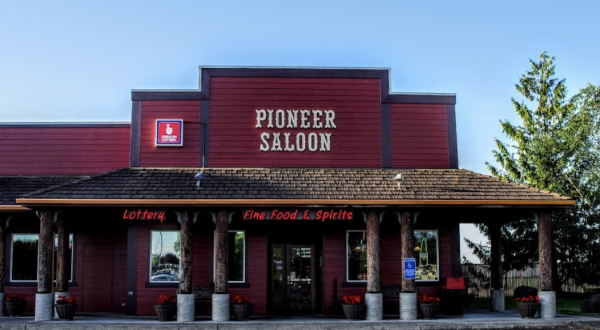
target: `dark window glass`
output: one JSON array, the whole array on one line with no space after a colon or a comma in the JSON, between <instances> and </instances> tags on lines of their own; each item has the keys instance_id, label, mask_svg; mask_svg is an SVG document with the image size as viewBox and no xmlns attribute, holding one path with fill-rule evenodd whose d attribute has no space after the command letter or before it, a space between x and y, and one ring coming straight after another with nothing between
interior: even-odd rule
<instances>
[{"instance_id":1,"label":"dark window glass","mask_svg":"<svg viewBox=\"0 0 600 330\"><path fill-rule=\"evenodd\" d=\"M347 231L347 245L346 249L347 253L347 281L366 281L367 277L367 252L366 231Z\"/></svg>"}]
</instances>

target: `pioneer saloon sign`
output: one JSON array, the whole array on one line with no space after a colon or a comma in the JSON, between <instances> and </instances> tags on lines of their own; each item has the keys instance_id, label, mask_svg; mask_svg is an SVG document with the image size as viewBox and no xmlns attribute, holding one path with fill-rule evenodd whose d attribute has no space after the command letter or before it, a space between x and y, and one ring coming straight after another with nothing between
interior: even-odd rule
<instances>
[{"instance_id":1,"label":"pioneer saloon sign","mask_svg":"<svg viewBox=\"0 0 600 330\"><path fill-rule=\"evenodd\" d=\"M317 109L313 110L281 109L256 109L256 124L255 128L262 130L260 134L261 143L259 149L263 152L275 151L276 152L329 152L331 149L331 130L336 129L335 118L335 112L332 110L323 110Z\"/></svg>"},{"instance_id":2,"label":"pioneer saloon sign","mask_svg":"<svg viewBox=\"0 0 600 330\"><path fill-rule=\"evenodd\" d=\"M282 221L291 220L311 220L322 221L322 222L330 220L353 220L353 212L342 209L293 209L279 210L281 209L263 210L249 209L243 211L243 220L278 220Z\"/></svg>"}]
</instances>

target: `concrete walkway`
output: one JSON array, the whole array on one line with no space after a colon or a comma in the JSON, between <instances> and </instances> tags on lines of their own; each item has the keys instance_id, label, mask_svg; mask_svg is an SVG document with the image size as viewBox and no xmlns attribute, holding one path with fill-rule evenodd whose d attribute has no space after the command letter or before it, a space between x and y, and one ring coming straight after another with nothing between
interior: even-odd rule
<instances>
[{"instance_id":1,"label":"concrete walkway","mask_svg":"<svg viewBox=\"0 0 600 330\"><path fill-rule=\"evenodd\" d=\"M73 321L64 321L34 322L33 316L13 317L0 317L0 329L23 330L37 329L41 330L68 329L105 330L109 329L128 330L183 329L215 329L288 330L300 330L327 329L331 330L362 329L385 330L390 329L501 329L524 328L565 328L569 326L591 329L600 329L600 316L578 316L560 314L556 319L550 320L535 319L529 320L521 319L516 310L511 310L499 313L485 310L467 310L464 316L451 316L439 315L439 319L433 320L403 321L391 316L381 321L350 321L343 318L336 318L317 315L306 316L253 318L247 321L212 322L208 319L199 318L195 321L190 323L166 322L160 322L154 317L127 316L119 314L89 313L78 313Z\"/></svg>"}]
</instances>

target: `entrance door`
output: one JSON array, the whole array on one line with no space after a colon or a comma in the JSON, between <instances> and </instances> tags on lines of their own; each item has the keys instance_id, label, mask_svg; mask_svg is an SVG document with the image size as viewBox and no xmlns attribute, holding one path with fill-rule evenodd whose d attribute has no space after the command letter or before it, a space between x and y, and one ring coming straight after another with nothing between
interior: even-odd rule
<instances>
[{"instance_id":1,"label":"entrance door","mask_svg":"<svg viewBox=\"0 0 600 330\"><path fill-rule=\"evenodd\" d=\"M289 312L314 312L316 308L315 275L315 266L314 245L290 244L273 244L271 250L271 302L274 310L284 313Z\"/></svg>"}]
</instances>

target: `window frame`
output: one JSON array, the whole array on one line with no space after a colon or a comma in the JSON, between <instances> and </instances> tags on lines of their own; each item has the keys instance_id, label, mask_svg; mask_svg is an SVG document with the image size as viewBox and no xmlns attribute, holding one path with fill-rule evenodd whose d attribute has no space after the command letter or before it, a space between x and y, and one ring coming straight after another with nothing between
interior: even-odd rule
<instances>
[{"instance_id":1,"label":"window frame","mask_svg":"<svg viewBox=\"0 0 600 330\"><path fill-rule=\"evenodd\" d=\"M22 235L37 236L36 269L39 269L39 233L30 233L16 232L10 234L10 266L10 272L8 280L9 283L38 283L38 271L35 275L36 279L34 280L25 280L13 279L14 267L14 235ZM71 255L70 274L69 283L74 283L75 279L74 265L75 263L75 237L74 233L69 233L69 240L71 243ZM53 247L57 245L58 234L54 234L54 243ZM53 277L52 281L56 283L56 272L53 271ZM53 269L54 269L55 264L57 260L53 260ZM54 250L53 253L57 253Z\"/></svg>"},{"instance_id":2,"label":"window frame","mask_svg":"<svg viewBox=\"0 0 600 330\"><path fill-rule=\"evenodd\" d=\"M148 268L148 283L157 284L171 284L180 283L180 277L181 273L180 272L178 277L176 281L162 281L152 280L152 244L153 236L152 236L154 232L169 232L180 233L181 231L176 229L158 230L151 229L150 231L149 238L149 254L148 263L149 261ZM181 270L181 257L179 257L179 270Z\"/></svg>"},{"instance_id":3,"label":"window frame","mask_svg":"<svg viewBox=\"0 0 600 330\"><path fill-rule=\"evenodd\" d=\"M355 229L349 230L351 229L347 230L346 229L345 241L344 239L345 249L345 279L347 283L365 283L367 282L366 278L365 280L351 279L349 277L349 261L348 263L349 255L349 246L348 242L349 236L351 232L360 232L365 234L366 237L367 230L365 229ZM368 252L367 254L367 263L368 261ZM366 247L367 243L365 240L365 245Z\"/></svg>"},{"instance_id":4,"label":"window frame","mask_svg":"<svg viewBox=\"0 0 600 330\"><path fill-rule=\"evenodd\" d=\"M414 229L414 231L413 236L416 241L417 237L415 235L416 232L435 232L436 246L436 274L437 279L435 280L424 280L416 279L415 277L415 282L420 282L424 283L431 282L439 282L440 280L440 266L439 262L440 256L439 250L440 252L439 243L439 230L437 229ZM415 241L415 245L419 243L416 243Z\"/></svg>"},{"instance_id":5,"label":"window frame","mask_svg":"<svg viewBox=\"0 0 600 330\"><path fill-rule=\"evenodd\" d=\"M228 281L228 283L233 284L245 284L247 279L246 274L246 270L247 248L247 236L245 230L228 230L228 235L231 233L237 233L241 232L244 233L243 247L242 256L243 254L242 263L242 281ZM213 236L213 283L215 279L216 267L216 243L217 245L216 238L216 231L215 229Z\"/></svg>"}]
</instances>

